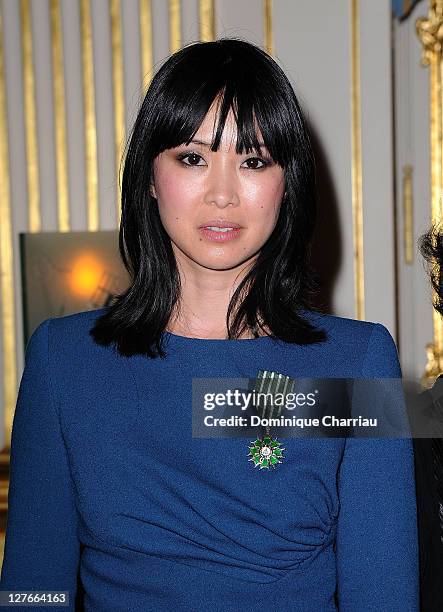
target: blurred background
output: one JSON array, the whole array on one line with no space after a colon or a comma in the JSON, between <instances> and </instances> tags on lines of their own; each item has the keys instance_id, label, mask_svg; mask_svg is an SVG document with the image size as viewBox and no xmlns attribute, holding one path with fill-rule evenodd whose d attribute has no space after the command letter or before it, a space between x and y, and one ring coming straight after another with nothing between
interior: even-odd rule
<instances>
[{"instance_id":1,"label":"blurred background","mask_svg":"<svg viewBox=\"0 0 443 612\"><path fill-rule=\"evenodd\" d=\"M315 266L324 282L318 306L335 315L384 323L397 343L404 376L427 386L443 368L443 329L432 308L432 292L417 247L417 238L440 216L443 175L442 72L443 0L185 0L0 0L0 446L0 534L6 518L10 434L27 339L43 319L101 307L129 283L116 248L120 215L119 188L120 163L128 135L153 74L170 53L191 42L233 35L253 42L270 52L291 80L311 129L318 164L319 214L313 249Z\"/></svg>"}]
</instances>

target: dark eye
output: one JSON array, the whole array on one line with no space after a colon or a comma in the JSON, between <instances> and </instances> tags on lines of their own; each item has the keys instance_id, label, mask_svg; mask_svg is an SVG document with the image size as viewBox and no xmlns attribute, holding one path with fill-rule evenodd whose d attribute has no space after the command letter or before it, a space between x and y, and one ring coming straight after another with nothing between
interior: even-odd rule
<instances>
[{"instance_id":1,"label":"dark eye","mask_svg":"<svg viewBox=\"0 0 443 612\"><path fill-rule=\"evenodd\" d=\"M203 159L201 156L195 153L188 153L180 155L179 156L179 160L189 166L193 166L202 165L197 163L199 162L197 161ZM191 163L185 162L184 160L188 157Z\"/></svg>"},{"instance_id":2,"label":"dark eye","mask_svg":"<svg viewBox=\"0 0 443 612\"><path fill-rule=\"evenodd\" d=\"M245 161L246 164L249 164L249 169L261 169L268 165L268 162L260 158L255 157L257 158L250 158ZM261 164L263 164L259 166L257 166L257 162ZM252 166L250 165L252 162Z\"/></svg>"}]
</instances>

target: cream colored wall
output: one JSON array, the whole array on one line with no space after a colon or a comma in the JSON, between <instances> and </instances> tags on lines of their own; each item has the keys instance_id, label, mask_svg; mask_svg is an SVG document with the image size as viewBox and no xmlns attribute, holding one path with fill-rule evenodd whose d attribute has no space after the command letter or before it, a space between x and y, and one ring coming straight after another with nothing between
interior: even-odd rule
<instances>
[{"instance_id":1,"label":"cream colored wall","mask_svg":"<svg viewBox=\"0 0 443 612\"><path fill-rule=\"evenodd\" d=\"M401 23L396 23L394 28L396 83L396 147L397 201L398 217L397 221L399 277L399 345L404 377L419 379L425 371L426 359L425 345L433 340L431 292L423 261L418 251L417 244L419 236L427 230L431 221L430 145L429 130L430 121L429 108L429 71L421 65L422 46L416 33L415 24L417 18L426 16L428 8L427 3L418 3L409 19ZM404 245L404 235L405 217L403 203L403 168L407 165L412 165L413 207L413 262L406 263Z\"/></svg>"},{"instance_id":2,"label":"cream colored wall","mask_svg":"<svg viewBox=\"0 0 443 612\"><path fill-rule=\"evenodd\" d=\"M390 34L390 3L386 0L359 2L360 20L353 19L352 2L340 0L330 3L312 0L284 1L274 4L274 26L276 53L293 82L317 134L331 180L330 201L324 193L323 207L325 223L331 213L326 210L328 205L334 208L338 223L333 234L340 243L341 254L334 286L332 305L334 313L349 317L358 317L354 276L356 242L353 233L353 169L357 163L353 157L352 144L352 60L351 46L352 28L356 29L360 35L361 131L361 155L363 230L358 239L363 244L364 262L364 319L383 322L395 337L394 250L393 246L392 125L391 113ZM333 239L322 256L326 258L339 250Z\"/></svg>"},{"instance_id":3,"label":"cream colored wall","mask_svg":"<svg viewBox=\"0 0 443 612\"><path fill-rule=\"evenodd\" d=\"M336 223L330 225L335 237L327 245L328 252L322 254L326 259L332 250L338 259L332 308L338 315L354 317L356 313L353 273L354 268L352 226L351 84L351 43L350 39L351 17L351 3L347 0L338 0L334 3L304 0L295 3L285 0L274 8L274 23L276 52L286 72L291 78L306 115L315 131L324 157L323 164L333 179L323 195L319 224L329 224L330 217L337 218Z\"/></svg>"},{"instance_id":4,"label":"cream colored wall","mask_svg":"<svg viewBox=\"0 0 443 612\"><path fill-rule=\"evenodd\" d=\"M272 31L275 57L291 79L316 136L321 154L323 215L319 220L323 232L330 234L321 254L323 261L335 260L336 266L331 306L336 315L360 317L355 291L355 247L362 244L364 258L364 276L359 277L363 290L364 318L386 324L395 337L395 297L393 227L392 145L390 25L389 0L359 1L360 20L352 19L355 0L336 0L332 3L321 0L279 0L272 3L272 21L265 21L265 1L216 0L215 5L215 36L239 36L264 46L268 27ZM82 57L81 1L90 8L93 52L97 183L98 228L105 229L117 228L116 153L133 121L142 91L143 64L139 0L127 0L115 3L120 12L121 53L123 78L121 98L116 97L117 56L112 48L112 26L109 0L53 0L60 13L62 26L69 212L69 228L76 231L91 228L87 213L92 201L87 196L87 169L85 165L85 123ZM17 0L0 0L0 6L3 23L4 89L6 95L10 175L10 212L12 221L13 293L2 290L3 313L7 310L5 301L12 297L15 316L13 328L15 355L6 351L8 330L5 316L0 327L1 364L0 391L6 425L6 441L12 416L13 401L23 366L20 272L18 253L18 233L29 230L28 214L29 192L26 151L26 114L24 108L20 6ZM35 132L38 144L39 196L42 231L58 229L56 160L59 153L55 143L50 0L32 0L29 4L33 39L32 58L35 74ZM151 0L153 70L168 56L173 41L169 31L171 3L166 0ZM182 0L181 5L181 45L199 38L200 1ZM364 226L354 237L356 178L362 175L361 196ZM351 94L352 66L361 68L361 100ZM361 62L351 51L352 31L360 35ZM124 122L116 137L115 108L124 108ZM357 127L361 129L361 167L351 144L359 143ZM361 122L352 123L353 100L362 112ZM14 360L15 372L6 371L5 359ZM330 227L331 214L336 226Z\"/></svg>"},{"instance_id":5,"label":"cream colored wall","mask_svg":"<svg viewBox=\"0 0 443 612\"><path fill-rule=\"evenodd\" d=\"M362 146L362 188L364 240L365 319L384 323L396 339L397 335L396 318L394 221L394 205L392 87L390 2L383 0L377 0L370 2L361 2L361 102Z\"/></svg>"}]
</instances>

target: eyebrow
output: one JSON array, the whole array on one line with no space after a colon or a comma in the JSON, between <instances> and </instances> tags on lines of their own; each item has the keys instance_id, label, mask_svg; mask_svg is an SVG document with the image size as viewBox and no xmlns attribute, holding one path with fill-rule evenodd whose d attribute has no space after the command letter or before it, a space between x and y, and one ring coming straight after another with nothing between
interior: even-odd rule
<instances>
[{"instance_id":1,"label":"eyebrow","mask_svg":"<svg viewBox=\"0 0 443 612\"><path fill-rule=\"evenodd\" d=\"M194 139L190 141L192 143L202 145L208 147L212 146L211 145L211 143L195 139ZM266 147L265 143L260 141L258 144L261 147L267 148Z\"/></svg>"}]
</instances>

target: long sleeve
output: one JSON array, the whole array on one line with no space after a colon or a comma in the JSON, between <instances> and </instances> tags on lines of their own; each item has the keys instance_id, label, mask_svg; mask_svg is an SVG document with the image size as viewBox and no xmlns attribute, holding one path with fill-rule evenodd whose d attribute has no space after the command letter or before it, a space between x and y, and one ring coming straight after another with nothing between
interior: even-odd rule
<instances>
[{"instance_id":1,"label":"long sleeve","mask_svg":"<svg viewBox=\"0 0 443 612\"><path fill-rule=\"evenodd\" d=\"M46 319L33 333L26 348L25 366L20 384L12 429L8 510L4 556L0 584L0 590L7 591L69 591L71 604L63 610L74 610L80 549L77 533L77 512L74 499L73 486L55 398L53 394L48 351L50 324L50 319ZM20 610L34 610L35 606L20 606Z\"/></svg>"},{"instance_id":2,"label":"long sleeve","mask_svg":"<svg viewBox=\"0 0 443 612\"><path fill-rule=\"evenodd\" d=\"M394 612L416 612L419 606L417 513L416 506L414 469L412 440L408 438L347 438L338 481L340 505L337 529L336 549L337 559L337 596L340 611L363 612L376 610ZM364 363L362 378L391 378L402 377L395 344L388 330L380 324L375 324L370 338Z\"/></svg>"}]
</instances>

